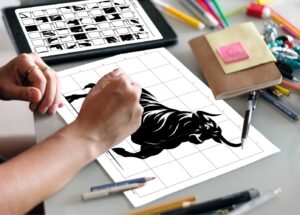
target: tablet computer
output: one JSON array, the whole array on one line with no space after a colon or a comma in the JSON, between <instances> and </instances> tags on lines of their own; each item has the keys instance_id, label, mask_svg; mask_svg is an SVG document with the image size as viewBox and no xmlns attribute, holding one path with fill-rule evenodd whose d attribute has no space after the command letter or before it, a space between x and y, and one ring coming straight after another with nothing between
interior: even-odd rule
<instances>
[{"instance_id":1,"label":"tablet computer","mask_svg":"<svg viewBox=\"0 0 300 215\"><path fill-rule=\"evenodd\" d=\"M74 60L80 58L86 58L94 56L104 56L133 51L170 45L176 43L177 37L175 33L152 3L150 0L97 0L73 1L75 0L43 5L33 5L7 8L3 10L3 17L5 22L8 27L18 53L24 53L35 52L48 63L56 63L61 61Z\"/></svg>"}]
</instances>

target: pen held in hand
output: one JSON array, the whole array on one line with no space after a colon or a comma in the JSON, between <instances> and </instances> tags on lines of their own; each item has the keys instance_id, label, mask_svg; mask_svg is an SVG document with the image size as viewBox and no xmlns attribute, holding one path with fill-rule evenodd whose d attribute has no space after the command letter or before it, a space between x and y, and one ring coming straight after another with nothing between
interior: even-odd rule
<instances>
[{"instance_id":1,"label":"pen held in hand","mask_svg":"<svg viewBox=\"0 0 300 215\"><path fill-rule=\"evenodd\" d=\"M144 186L144 184L142 183L133 183L135 184L130 184L116 187L108 189L101 190L97 191L84 193L82 195L82 199L84 200L88 200L103 197L108 196L113 194L122 192L139 188Z\"/></svg>"}]
</instances>

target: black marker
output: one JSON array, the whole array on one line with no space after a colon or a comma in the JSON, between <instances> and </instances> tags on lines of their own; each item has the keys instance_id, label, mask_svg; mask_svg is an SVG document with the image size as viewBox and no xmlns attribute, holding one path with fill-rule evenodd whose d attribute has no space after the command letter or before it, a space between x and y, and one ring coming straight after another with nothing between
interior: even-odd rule
<instances>
[{"instance_id":1,"label":"black marker","mask_svg":"<svg viewBox=\"0 0 300 215\"><path fill-rule=\"evenodd\" d=\"M161 213L161 215L177 215L192 214L196 214L205 213L210 211L214 211L225 208L231 207L238 204L244 203L253 199L260 196L260 192L256 189L255 188L251 188L251 189L236 193L232 194L219 198L207 201L202 203L196 204L193 205L187 208L182 208L171 211L165 212L166 213Z\"/></svg>"}]
</instances>

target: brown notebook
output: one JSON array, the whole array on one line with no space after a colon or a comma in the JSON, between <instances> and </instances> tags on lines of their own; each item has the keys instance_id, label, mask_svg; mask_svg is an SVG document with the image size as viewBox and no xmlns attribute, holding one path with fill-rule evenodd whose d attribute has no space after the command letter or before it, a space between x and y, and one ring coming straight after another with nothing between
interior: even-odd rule
<instances>
[{"instance_id":1,"label":"brown notebook","mask_svg":"<svg viewBox=\"0 0 300 215\"><path fill-rule=\"evenodd\" d=\"M266 88L281 83L282 77L274 62L267 63L247 69L241 71L228 74L225 74L216 57L204 35L191 40L190 45L197 60L199 64L200 68L206 79L216 99L225 99L240 95L251 91Z\"/></svg>"}]
</instances>

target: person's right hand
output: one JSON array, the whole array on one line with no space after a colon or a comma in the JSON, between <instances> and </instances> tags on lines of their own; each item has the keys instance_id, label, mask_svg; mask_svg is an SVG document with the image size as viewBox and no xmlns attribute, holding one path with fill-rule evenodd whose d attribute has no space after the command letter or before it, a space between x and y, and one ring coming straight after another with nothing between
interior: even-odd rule
<instances>
[{"instance_id":1,"label":"person's right hand","mask_svg":"<svg viewBox=\"0 0 300 215\"><path fill-rule=\"evenodd\" d=\"M110 149L138 129L140 125L143 112L143 109L139 102L141 94L141 88L138 84L131 81L128 76L123 73L118 69L117 69L103 77L91 90L84 101L79 114L73 124L77 127L77 131L80 132L80 136L89 142L93 144L96 153L95 156L99 156L99 154Z\"/></svg>"}]
</instances>

